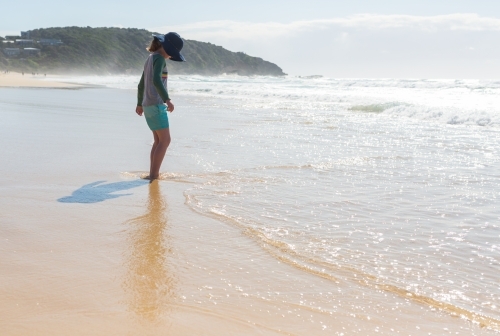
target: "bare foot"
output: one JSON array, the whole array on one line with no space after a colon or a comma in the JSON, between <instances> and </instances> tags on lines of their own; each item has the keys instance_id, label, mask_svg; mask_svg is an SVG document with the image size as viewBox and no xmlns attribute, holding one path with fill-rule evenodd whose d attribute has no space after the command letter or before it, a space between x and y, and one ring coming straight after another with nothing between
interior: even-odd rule
<instances>
[{"instance_id":1,"label":"bare foot","mask_svg":"<svg viewBox=\"0 0 500 336\"><path fill-rule=\"evenodd\" d=\"M160 178L158 177L160 176L152 177L149 175L143 175L139 178L152 181Z\"/></svg>"}]
</instances>

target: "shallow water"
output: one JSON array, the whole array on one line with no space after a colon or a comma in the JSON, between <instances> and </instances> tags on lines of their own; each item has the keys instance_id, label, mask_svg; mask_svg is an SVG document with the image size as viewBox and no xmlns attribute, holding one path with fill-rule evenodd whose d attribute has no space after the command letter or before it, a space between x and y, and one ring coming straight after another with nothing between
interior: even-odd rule
<instances>
[{"instance_id":1,"label":"shallow water","mask_svg":"<svg viewBox=\"0 0 500 336\"><path fill-rule=\"evenodd\" d=\"M352 281L360 281L373 288L386 286L387 290L428 302L432 306L448 302L450 311L479 320L479 313L494 318L485 325L498 326L498 306L500 301L497 276L499 243L499 211L498 206L500 133L496 130L440 125L371 117L331 116L337 128L325 128L323 123L295 123L300 116L282 112L279 120L262 119L256 114L240 113L238 123L245 127L213 136L211 143L220 145L208 148L218 158L232 158L224 166L220 160L208 158L201 162L209 169L222 172L208 177L185 192L190 206L203 213L215 215L248 229L260 240L278 250L281 255L315 271Z\"/></svg>"},{"instance_id":2,"label":"shallow water","mask_svg":"<svg viewBox=\"0 0 500 336\"><path fill-rule=\"evenodd\" d=\"M406 314L396 299L429 309L427 320L436 310L436 318L446 325L446 316L459 316L473 324L449 325L470 334L500 330L500 290L498 280L500 237L498 199L500 195L500 164L499 91L495 82L357 80L251 79L234 77L212 78L172 76L171 89L177 109L170 117L173 142L164 165L162 179L176 183L184 194L186 204L196 212L226 223L250 237L275 258L303 273L326 280L325 294L329 286L345 293L351 306L341 308L335 295L312 293L308 298L296 297L300 305L329 314L351 311L368 317L378 312L387 319L381 325ZM13 113L5 119L12 127L4 128L3 138L14 144L18 127L25 125L43 139L44 145L36 144L39 163L26 179L36 181L42 178L55 185L68 184L76 175L79 187L58 196L59 204L105 202L118 192L133 195L135 179L143 174L150 140L145 125L137 123L131 106L130 112L108 96L124 97L133 104L132 78L100 78L102 84L122 88L72 91L50 95L36 89L26 98L19 89L0 97L0 105ZM128 281L123 287L146 288L150 294L136 298L138 313L150 317L160 313L139 303L149 297L160 300L170 297L150 290L149 283L140 281L141 261L134 256L151 252L153 264L162 265L164 250L157 236L166 226L155 210L167 211L165 206L156 204L146 215L129 218L130 235L137 238L128 256ZM12 179L2 178L5 191L27 172L19 164L33 164L32 160L18 158L2 163L4 174L11 174ZM114 175L130 182L107 187L100 176ZM265 300L295 302L294 294L283 295L267 293ZM133 228L152 218L159 224L137 235ZM356 300L360 292L379 303L364 305ZM159 265L151 280L161 285L164 269ZM43 151L53 153L58 151L67 153L59 158L47 159ZM3 148L4 155L12 157L20 148ZM208 302L222 303L223 297L215 295ZM37 111L54 113L54 117L36 115ZM383 298L386 294L393 296L384 308ZM72 120L74 125L60 124L57 120ZM70 107L77 96L81 105ZM58 119L57 112L71 117ZM26 117L36 119L36 123L26 122ZM21 148L29 145L23 140L19 140ZM72 142L81 145L72 152ZM487 329L474 329L477 323ZM81 79L97 83L99 79ZM386 313L398 307L392 316ZM79 131L84 127L88 138ZM62 173L66 166L72 173ZM57 150L47 151L48 144Z\"/></svg>"},{"instance_id":3,"label":"shallow water","mask_svg":"<svg viewBox=\"0 0 500 336\"><path fill-rule=\"evenodd\" d=\"M372 289L381 288L470 319L495 329L500 327L498 278L500 241L500 211L497 200L500 195L500 132L498 128L500 93L497 82L459 81L347 80L282 80L262 79L258 85L251 80L181 78L173 82L177 91L197 97L197 103L208 106L202 122L219 130L197 139L183 139L183 143L194 148L184 150L197 164L197 168L210 175L191 177L197 184L185 191L188 204L201 213L217 217L247 230L266 246L302 269L365 284Z\"/></svg>"},{"instance_id":4,"label":"shallow water","mask_svg":"<svg viewBox=\"0 0 500 336\"><path fill-rule=\"evenodd\" d=\"M272 83L258 91L254 83L248 91L242 88L246 83L223 83L213 79L212 85L227 92L241 92L237 100L202 96L203 104L209 106L203 118L207 125L217 124L218 131L209 135L209 141L202 139L191 144L195 149L191 155L209 176L205 176L185 192L189 205L199 212L217 217L245 229L282 257L303 270L361 283L372 289L384 289L497 329L500 325L500 290L498 283L500 240L500 210L497 203L500 193L500 131L496 122L500 117L497 83L483 83L411 81L336 81L334 90L328 97L325 87L313 81L308 88L303 82L296 84L302 91L300 99L309 98L312 106L280 103L259 109L245 95L255 94L260 103L273 100L266 95L281 96L292 84ZM359 113L355 106L380 105L383 100L402 102L395 106L388 106L380 113ZM409 117L397 114L402 105L413 111L432 110L437 117L427 121L428 112ZM346 105L336 94L341 87L350 102ZM329 102L339 100L326 109L317 99L318 95ZM183 92L189 84L181 82L179 91ZM243 102L243 108L234 108Z\"/></svg>"}]
</instances>

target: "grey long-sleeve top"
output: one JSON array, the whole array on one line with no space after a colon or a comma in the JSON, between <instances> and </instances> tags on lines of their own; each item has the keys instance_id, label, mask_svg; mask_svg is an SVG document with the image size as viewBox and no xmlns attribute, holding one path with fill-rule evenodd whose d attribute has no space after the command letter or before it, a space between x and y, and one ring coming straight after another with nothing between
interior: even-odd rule
<instances>
[{"instance_id":1,"label":"grey long-sleeve top","mask_svg":"<svg viewBox=\"0 0 500 336\"><path fill-rule=\"evenodd\" d=\"M167 90L167 83L168 73L165 60L159 53L155 52L150 55L146 61L139 85L138 86L138 106L147 106L163 104L168 100L170 100Z\"/></svg>"}]
</instances>

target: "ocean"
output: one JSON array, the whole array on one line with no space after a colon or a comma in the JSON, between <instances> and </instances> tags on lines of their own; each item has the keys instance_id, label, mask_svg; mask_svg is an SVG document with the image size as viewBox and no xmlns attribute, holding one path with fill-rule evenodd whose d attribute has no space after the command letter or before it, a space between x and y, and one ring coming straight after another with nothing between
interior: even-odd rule
<instances>
[{"instance_id":1,"label":"ocean","mask_svg":"<svg viewBox=\"0 0 500 336\"><path fill-rule=\"evenodd\" d=\"M291 301L327 316L339 313L359 314L366 321L379 312L389 335L391 320L403 315L399 301L425 310L432 321L424 332L426 322L423 318L415 334L495 334L500 332L500 292L498 271L500 263L500 81L392 79L342 79L285 77L281 78L225 76L170 76L169 91L176 108L170 116L172 143L162 167L161 183L172 183L182 192L185 204L195 214L215 220L236 230L256 244L266 254L300 273L325 280L324 294L314 300L270 291L265 298L274 302ZM43 102L45 111L68 114L81 119L68 129L59 125L53 144L64 150L76 150L63 164L69 169L61 172L60 161L54 160L35 169L54 183L73 180L70 171L82 176L80 184L100 179L100 174L119 180L135 181L147 172L147 147L151 144L145 122L134 114L136 77L126 76L106 77L67 77L65 81L97 85L101 88L52 91L50 101L45 91L12 89L0 91L0 106L15 111ZM92 125L88 140L77 137L80 146L89 140L97 149L73 149L63 134L82 127L80 123ZM360 293L381 298L390 296L383 309L371 301L365 305L354 299ZM18 161L4 164L3 173L21 179L24 174L17 174ZM113 146L118 152L104 159L114 133L120 134ZM29 122L10 115L7 120L18 126ZM343 297L352 297L343 307L336 295L338 287ZM97 164L85 165L97 154L104 158ZM117 105L117 97L122 97L131 106ZM9 128L9 141L21 135ZM72 95L79 95L79 105L72 107ZM17 183L12 181L3 183L13 188ZM69 196L61 191L60 201ZM404 323L397 323L405 335ZM251 288L241 294L253 295ZM323 330L333 328L322 322ZM5 149L3 155L15 155ZM84 160L77 153L84 150ZM58 177L49 177L56 170ZM1 94L10 90L16 94Z\"/></svg>"}]
</instances>

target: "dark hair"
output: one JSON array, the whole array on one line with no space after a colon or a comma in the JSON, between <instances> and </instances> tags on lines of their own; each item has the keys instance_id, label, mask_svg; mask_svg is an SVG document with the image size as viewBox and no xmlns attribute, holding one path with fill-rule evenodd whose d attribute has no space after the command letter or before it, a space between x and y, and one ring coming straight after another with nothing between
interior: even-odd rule
<instances>
[{"instance_id":1,"label":"dark hair","mask_svg":"<svg viewBox=\"0 0 500 336\"><path fill-rule=\"evenodd\" d=\"M150 52L155 52L159 50L162 46L161 42L156 38L153 38L153 39L150 44L148 48L145 48Z\"/></svg>"}]
</instances>

